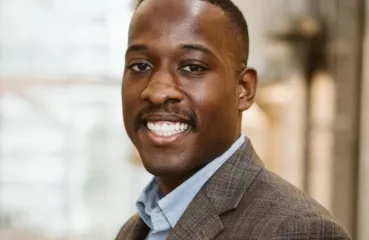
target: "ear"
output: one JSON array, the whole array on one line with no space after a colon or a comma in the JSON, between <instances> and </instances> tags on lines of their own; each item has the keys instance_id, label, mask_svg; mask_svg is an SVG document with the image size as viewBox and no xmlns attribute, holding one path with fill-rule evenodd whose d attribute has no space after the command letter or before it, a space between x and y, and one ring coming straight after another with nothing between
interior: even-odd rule
<instances>
[{"instance_id":1,"label":"ear","mask_svg":"<svg viewBox=\"0 0 369 240\"><path fill-rule=\"evenodd\" d=\"M246 110L250 108L253 103L255 99L257 86L258 86L258 79L256 70L251 68L246 68L241 72L238 85L239 90L238 94L239 100L239 109L241 112Z\"/></svg>"}]
</instances>

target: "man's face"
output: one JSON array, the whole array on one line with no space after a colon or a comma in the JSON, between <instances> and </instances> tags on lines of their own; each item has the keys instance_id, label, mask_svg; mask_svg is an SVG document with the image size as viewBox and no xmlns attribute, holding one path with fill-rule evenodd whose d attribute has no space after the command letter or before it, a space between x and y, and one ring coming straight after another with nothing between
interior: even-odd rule
<instances>
[{"instance_id":1,"label":"man's face","mask_svg":"<svg viewBox=\"0 0 369 240\"><path fill-rule=\"evenodd\" d=\"M146 0L137 10L131 22L125 68L123 77L122 96L124 122L127 133L139 152L145 167L149 172L157 176L183 176L190 175L228 149L233 142L239 137L241 112L246 109L245 104L240 102L240 95L245 89L245 84L240 82L240 73L242 69L242 63L235 60L232 39L229 34L229 25L227 18L221 9L208 3L196 0Z\"/></svg>"}]
</instances>

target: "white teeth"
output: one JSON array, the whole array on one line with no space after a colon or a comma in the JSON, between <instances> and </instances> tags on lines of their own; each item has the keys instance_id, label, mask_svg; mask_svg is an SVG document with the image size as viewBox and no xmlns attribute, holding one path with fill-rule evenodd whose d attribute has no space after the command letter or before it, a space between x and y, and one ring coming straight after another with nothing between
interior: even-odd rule
<instances>
[{"instance_id":1,"label":"white teeth","mask_svg":"<svg viewBox=\"0 0 369 240\"><path fill-rule=\"evenodd\" d=\"M170 130L170 126L167 124L163 124L162 127L162 131L165 132L169 132Z\"/></svg>"},{"instance_id":2,"label":"white teeth","mask_svg":"<svg viewBox=\"0 0 369 240\"><path fill-rule=\"evenodd\" d=\"M148 122L147 124L147 128L149 129L157 135L160 136L171 136L178 133L182 132L188 129L189 126L187 124L178 122L174 123L175 122L157 122L159 123L152 122Z\"/></svg>"}]
</instances>

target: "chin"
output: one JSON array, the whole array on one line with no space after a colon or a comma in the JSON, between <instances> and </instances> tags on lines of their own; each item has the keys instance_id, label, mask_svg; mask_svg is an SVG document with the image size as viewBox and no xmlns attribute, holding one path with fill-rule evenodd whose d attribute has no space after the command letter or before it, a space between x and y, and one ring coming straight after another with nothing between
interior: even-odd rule
<instances>
[{"instance_id":1,"label":"chin","mask_svg":"<svg viewBox=\"0 0 369 240\"><path fill-rule=\"evenodd\" d=\"M142 161L145 168L149 173L155 176L160 177L178 177L188 175L191 171L192 173L192 168L185 165L187 165L188 164L183 164L183 161L179 160L178 157L172 158L168 158L168 156L166 156L158 159L152 158L148 160L143 159Z\"/></svg>"}]
</instances>

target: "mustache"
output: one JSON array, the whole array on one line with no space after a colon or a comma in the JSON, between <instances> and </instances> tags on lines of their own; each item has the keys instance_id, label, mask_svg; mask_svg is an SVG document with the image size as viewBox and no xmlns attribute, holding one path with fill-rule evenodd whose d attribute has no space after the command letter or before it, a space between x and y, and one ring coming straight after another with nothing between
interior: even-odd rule
<instances>
[{"instance_id":1,"label":"mustache","mask_svg":"<svg viewBox=\"0 0 369 240\"><path fill-rule=\"evenodd\" d=\"M196 127L197 123L197 119L196 115L192 111L182 108L177 105L170 103L166 103L168 104L156 105L152 105L152 104L140 110L137 115L136 122L136 128L138 129L143 122L145 122L146 118L152 115L161 114L165 114L175 116L189 124L194 128Z\"/></svg>"}]
</instances>

